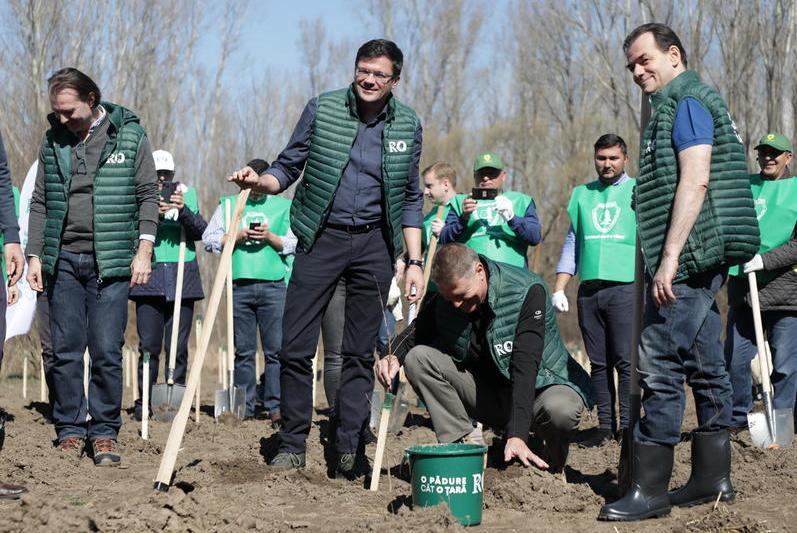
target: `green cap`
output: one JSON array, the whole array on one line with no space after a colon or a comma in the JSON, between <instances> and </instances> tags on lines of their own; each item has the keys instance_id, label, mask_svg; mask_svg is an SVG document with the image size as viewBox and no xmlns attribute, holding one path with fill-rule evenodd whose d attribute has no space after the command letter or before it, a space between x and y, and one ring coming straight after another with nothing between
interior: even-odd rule
<instances>
[{"instance_id":1,"label":"green cap","mask_svg":"<svg viewBox=\"0 0 797 533\"><path fill-rule=\"evenodd\" d=\"M791 143L784 135L777 133L767 133L760 139L759 144L754 148L757 149L763 146L768 146L773 148L782 152L793 152L793 148Z\"/></svg>"},{"instance_id":2,"label":"green cap","mask_svg":"<svg viewBox=\"0 0 797 533\"><path fill-rule=\"evenodd\" d=\"M496 153L486 152L477 156L474 162L473 171L476 172L484 168L493 168L503 170L504 166L502 159Z\"/></svg>"}]
</instances>

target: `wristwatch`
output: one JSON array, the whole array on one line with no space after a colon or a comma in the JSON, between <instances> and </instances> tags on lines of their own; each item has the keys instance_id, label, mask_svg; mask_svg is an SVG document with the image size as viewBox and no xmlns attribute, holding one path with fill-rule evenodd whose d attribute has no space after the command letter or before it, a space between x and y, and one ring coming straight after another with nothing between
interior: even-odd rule
<instances>
[{"instance_id":1,"label":"wristwatch","mask_svg":"<svg viewBox=\"0 0 797 533\"><path fill-rule=\"evenodd\" d=\"M423 265L423 260L419 259L411 259L407 260L407 266L417 266L422 269L423 269L424 263Z\"/></svg>"}]
</instances>

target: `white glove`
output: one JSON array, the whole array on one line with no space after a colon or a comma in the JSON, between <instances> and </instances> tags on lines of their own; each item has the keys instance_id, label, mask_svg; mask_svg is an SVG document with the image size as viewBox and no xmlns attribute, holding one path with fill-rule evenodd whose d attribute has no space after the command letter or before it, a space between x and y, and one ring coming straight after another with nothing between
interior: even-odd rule
<instances>
[{"instance_id":1,"label":"white glove","mask_svg":"<svg viewBox=\"0 0 797 533\"><path fill-rule=\"evenodd\" d=\"M759 271L764 269L763 260L761 254L756 254L752 259L743 265L743 272L746 274L753 272Z\"/></svg>"},{"instance_id":2,"label":"white glove","mask_svg":"<svg viewBox=\"0 0 797 533\"><path fill-rule=\"evenodd\" d=\"M560 290L553 293L551 297L552 304L557 311L565 313L569 311L569 304L566 296L564 292Z\"/></svg>"},{"instance_id":3,"label":"white glove","mask_svg":"<svg viewBox=\"0 0 797 533\"><path fill-rule=\"evenodd\" d=\"M495 206L496 210L503 220L504 218L504 222L509 222L515 216L513 206L511 200L504 195L496 196L495 202Z\"/></svg>"}]
</instances>

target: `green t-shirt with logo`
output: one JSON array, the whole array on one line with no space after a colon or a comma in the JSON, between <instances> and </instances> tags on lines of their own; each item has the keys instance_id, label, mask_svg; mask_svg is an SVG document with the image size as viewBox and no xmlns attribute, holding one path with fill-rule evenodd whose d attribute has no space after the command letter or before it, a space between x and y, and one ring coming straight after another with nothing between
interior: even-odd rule
<instances>
[{"instance_id":1,"label":"green t-shirt with logo","mask_svg":"<svg viewBox=\"0 0 797 533\"><path fill-rule=\"evenodd\" d=\"M154 249L154 262L161 263L174 263L178 262L182 226L178 220L172 220L162 219L158 226L156 241ZM198 205L197 192L194 187L189 186L183 194L183 198L185 207L196 213L199 210ZM185 262L190 262L196 259L195 245L193 241L186 241Z\"/></svg>"},{"instance_id":2,"label":"green t-shirt with logo","mask_svg":"<svg viewBox=\"0 0 797 533\"><path fill-rule=\"evenodd\" d=\"M579 262L579 274L582 281L595 280L630 282L634 280L635 272L636 216L630 205L635 182L634 178L630 178L617 185L604 185L598 180L574 188L567 209L576 238Z\"/></svg>"},{"instance_id":3,"label":"green t-shirt with logo","mask_svg":"<svg viewBox=\"0 0 797 533\"><path fill-rule=\"evenodd\" d=\"M242 241L236 245L232 255L232 271L233 279L247 279L269 281L289 280L293 260L293 256L282 255L269 244L262 241ZM286 235L290 226L290 213L291 201L279 196L263 195L256 197L250 196L246 203L239 226L240 229L249 228L252 223L266 223L273 234L280 236ZM226 213L233 215L237 195L223 197L220 201L226 233L229 224Z\"/></svg>"},{"instance_id":4,"label":"green t-shirt with logo","mask_svg":"<svg viewBox=\"0 0 797 533\"><path fill-rule=\"evenodd\" d=\"M760 231L761 243L758 253L760 254L781 246L790 240L797 220L797 176L775 180L765 180L761 178L760 174L750 175L751 189ZM777 275L771 272L764 271L756 273L759 283L766 283ZM741 266L736 265L729 270L729 274L735 276L744 276Z\"/></svg>"},{"instance_id":5,"label":"green t-shirt with logo","mask_svg":"<svg viewBox=\"0 0 797 533\"><path fill-rule=\"evenodd\" d=\"M498 213L495 200L477 200L477 210L470 215L464 231L459 237L457 241L465 244L490 259L520 267L526 267L528 243L514 232ZM530 205L534 205L534 201L530 196L512 191L505 191L500 193L511 201L515 215L522 217ZM468 195L458 194L452 201L452 209L461 217L463 210L463 204Z\"/></svg>"}]
</instances>

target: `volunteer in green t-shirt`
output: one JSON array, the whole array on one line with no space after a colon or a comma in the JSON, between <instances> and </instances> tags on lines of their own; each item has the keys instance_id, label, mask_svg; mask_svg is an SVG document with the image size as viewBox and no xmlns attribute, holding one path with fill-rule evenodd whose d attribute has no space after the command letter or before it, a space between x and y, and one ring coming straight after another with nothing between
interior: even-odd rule
<instances>
[{"instance_id":1,"label":"volunteer in green t-shirt","mask_svg":"<svg viewBox=\"0 0 797 533\"><path fill-rule=\"evenodd\" d=\"M570 310L565 290L570 279L578 272L580 280L577 299L579 324L590 364L591 381L596 393L599 425L592 436L583 442L581 446L599 446L619 435L614 402L619 395L619 430L628 429L629 413L630 359L633 291L636 231L635 215L631 207L631 198L635 180L624 173L628 160L626 143L619 135L605 134L594 144L594 161L598 179L573 189L567 210L571 223L561 252L552 299L553 306L561 313ZM615 389L612 369L618 370L619 391Z\"/></svg>"},{"instance_id":2,"label":"volunteer in green t-shirt","mask_svg":"<svg viewBox=\"0 0 797 533\"><path fill-rule=\"evenodd\" d=\"M291 272L297 240L290 228L291 201L283 197L261 194L253 191L247 200L236 237L236 242L232 258L234 336L235 351L234 372L234 386L246 388L246 417L254 417L256 396L261 400L274 427L281 427L280 400L280 349L282 341L282 321L287 285ZM221 253L228 216L232 216L236 199L235 195L222 197L219 206L214 213L203 236L205 248L216 253ZM266 362L262 395L257 394L255 363L258 330ZM268 163L259 158L246 164L259 174L268 168Z\"/></svg>"},{"instance_id":3,"label":"volunteer in green t-shirt","mask_svg":"<svg viewBox=\"0 0 797 533\"><path fill-rule=\"evenodd\" d=\"M749 305L747 273L756 271L763 325L771 349L773 366L772 383L774 390L774 408L793 408L797 397L797 270L797 241L795 241L797 217L797 179L788 169L794 153L792 144L783 134L769 133L763 136L756 147L760 173L751 176L751 185L761 236L761 244L758 254L742 267L734 267L729 271L728 293L729 309L725 350L726 364L729 370L733 392L732 432L747 430L747 415L752 408L752 383L750 362L756 353L752 311Z\"/></svg>"},{"instance_id":4,"label":"volunteer in green t-shirt","mask_svg":"<svg viewBox=\"0 0 797 533\"><path fill-rule=\"evenodd\" d=\"M176 292L177 270L181 235L185 236L186 248L174 378L175 383L184 384L187 372L188 343L193 322L193 311L195 302L204 298L199 268L196 258L195 241L200 240L207 223L199 213L196 188L174 181L175 165L172 154L164 150L154 150L153 156L158 177L160 218L154 247L152 273L148 283L132 287L128 297L135 303L140 352L150 352L149 381L150 388L157 382L161 352L166 353L163 359L164 375L168 372L168 365ZM134 417L140 421L142 416L142 395L140 389L134 408ZM138 357L138 379L139 389L143 386L143 357Z\"/></svg>"},{"instance_id":5,"label":"volunteer in green t-shirt","mask_svg":"<svg viewBox=\"0 0 797 533\"><path fill-rule=\"evenodd\" d=\"M439 243L461 242L490 259L522 267L527 267L527 248L539 243L541 239L541 229L533 199L528 195L503 189L508 174L500 156L491 152L485 152L476 157L473 168L475 187L474 191L479 193L475 199L473 193L456 195L452 201L452 205L439 238ZM492 190L497 189L497 196Z\"/></svg>"}]
</instances>

